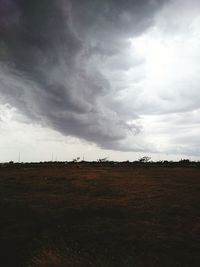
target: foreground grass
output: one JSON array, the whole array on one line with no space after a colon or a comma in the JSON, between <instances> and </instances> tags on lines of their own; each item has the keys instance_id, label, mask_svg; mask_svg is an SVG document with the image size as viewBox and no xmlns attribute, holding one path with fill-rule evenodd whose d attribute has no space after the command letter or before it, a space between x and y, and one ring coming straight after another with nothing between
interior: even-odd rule
<instances>
[{"instance_id":1,"label":"foreground grass","mask_svg":"<svg viewBox=\"0 0 200 267\"><path fill-rule=\"evenodd\" d=\"M45 166L41 165L36 167L0 168L0 266L7 267L85 267L89 266L102 267L124 266L137 267L146 266L150 267L171 266L199 266L200 258L199 254L200 238L200 170L193 168L160 168L120 167L92 166L82 165L78 168L71 166Z\"/></svg>"}]
</instances>

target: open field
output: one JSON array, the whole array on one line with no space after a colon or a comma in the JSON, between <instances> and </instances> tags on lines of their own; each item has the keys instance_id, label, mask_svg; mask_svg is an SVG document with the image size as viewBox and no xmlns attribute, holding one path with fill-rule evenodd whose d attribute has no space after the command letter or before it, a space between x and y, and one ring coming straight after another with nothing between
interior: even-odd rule
<instances>
[{"instance_id":1,"label":"open field","mask_svg":"<svg viewBox=\"0 0 200 267\"><path fill-rule=\"evenodd\" d=\"M200 169L193 167L187 168L181 167L177 168L161 167L107 166L103 164L39 165L19 165L21 166L0 167L0 267L85 267L89 266L102 267L120 266L125 267L198 267L200 262Z\"/></svg>"}]
</instances>

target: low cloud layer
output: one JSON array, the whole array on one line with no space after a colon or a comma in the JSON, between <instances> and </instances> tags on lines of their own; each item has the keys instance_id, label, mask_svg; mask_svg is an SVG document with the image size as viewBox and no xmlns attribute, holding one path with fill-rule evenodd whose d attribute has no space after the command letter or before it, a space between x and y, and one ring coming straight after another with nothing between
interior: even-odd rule
<instances>
[{"instance_id":1,"label":"low cloud layer","mask_svg":"<svg viewBox=\"0 0 200 267\"><path fill-rule=\"evenodd\" d=\"M122 144L128 135L139 133L140 128L134 120L138 118L131 104L124 103L121 95L128 85L123 79L123 73L142 64L142 59L131 48L129 39L139 35L152 26L156 12L161 8L165 1L154 1L150 0L136 1L125 1L55 0L37 0L33 1L19 0L0 0L0 96L3 103L7 102L19 110L30 119L57 130L65 135L76 136L95 143L104 148L121 149L126 149ZM135 82L140 78L135 73Z\"/></svg>"},{"instance_id":2,"label":"low cloud layer","mask_svg":"<svg viewBox=\"0 0 200 267\"><path fill-rule=\"evenodd\" d=\"M200 3L196 0L134 0L130 1L112 0L37 0L33 1L21 0L0 0L0 103L8 104L26 117L30 124L35 123L53 129L66 136L76 137L93 143L102 148L124 151L157 152L194 155L198 156L200 151L199 128L200 93L199 88L200 80L199 76L200 44Z\"/></svg>"}]
</instances>

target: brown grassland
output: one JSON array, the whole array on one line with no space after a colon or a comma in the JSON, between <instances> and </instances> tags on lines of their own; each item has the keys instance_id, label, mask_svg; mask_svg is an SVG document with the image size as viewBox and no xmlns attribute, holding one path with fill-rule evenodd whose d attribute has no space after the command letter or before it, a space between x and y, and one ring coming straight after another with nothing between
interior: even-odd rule
<instances>
[{"instance_id":1,"label":"brown grassland","mask_svg":"<svg viewBox=\"0 0 200 267\"><path fill-rule=\"evenodd\" d=\"M195 267L200 266L200 168L167 167L124 166L100 164L69 164L55 165L51 164L23 165L16 167L14 163L12 167L0 167L0 267L107 267Z\"/></svg>"}]
</instances>

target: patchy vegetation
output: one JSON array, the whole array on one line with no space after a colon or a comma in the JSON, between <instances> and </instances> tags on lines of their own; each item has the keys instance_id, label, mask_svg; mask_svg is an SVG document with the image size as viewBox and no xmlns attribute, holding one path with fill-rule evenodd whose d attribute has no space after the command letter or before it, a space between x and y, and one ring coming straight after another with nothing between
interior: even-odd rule
<instances>
[{"instance_id":1,"label":"patchy vegetation","mask_svg":"<svg viewBox=\"0 0 200 267\"><path fill-rule=\"evenodd\" d=\"M0 167L0 257L1 267L85 267L89 266L102 267L115 267L119 266L128 267L140 267L144 266L153 267L167 266L195 267L199 266L200 258L199 252L200 238L200 170L197 165L186 162L187 166L180 165L156 165L152 163L136 164L86 163L55 164L8 164Z\"/></svg>"}]
</instances>

